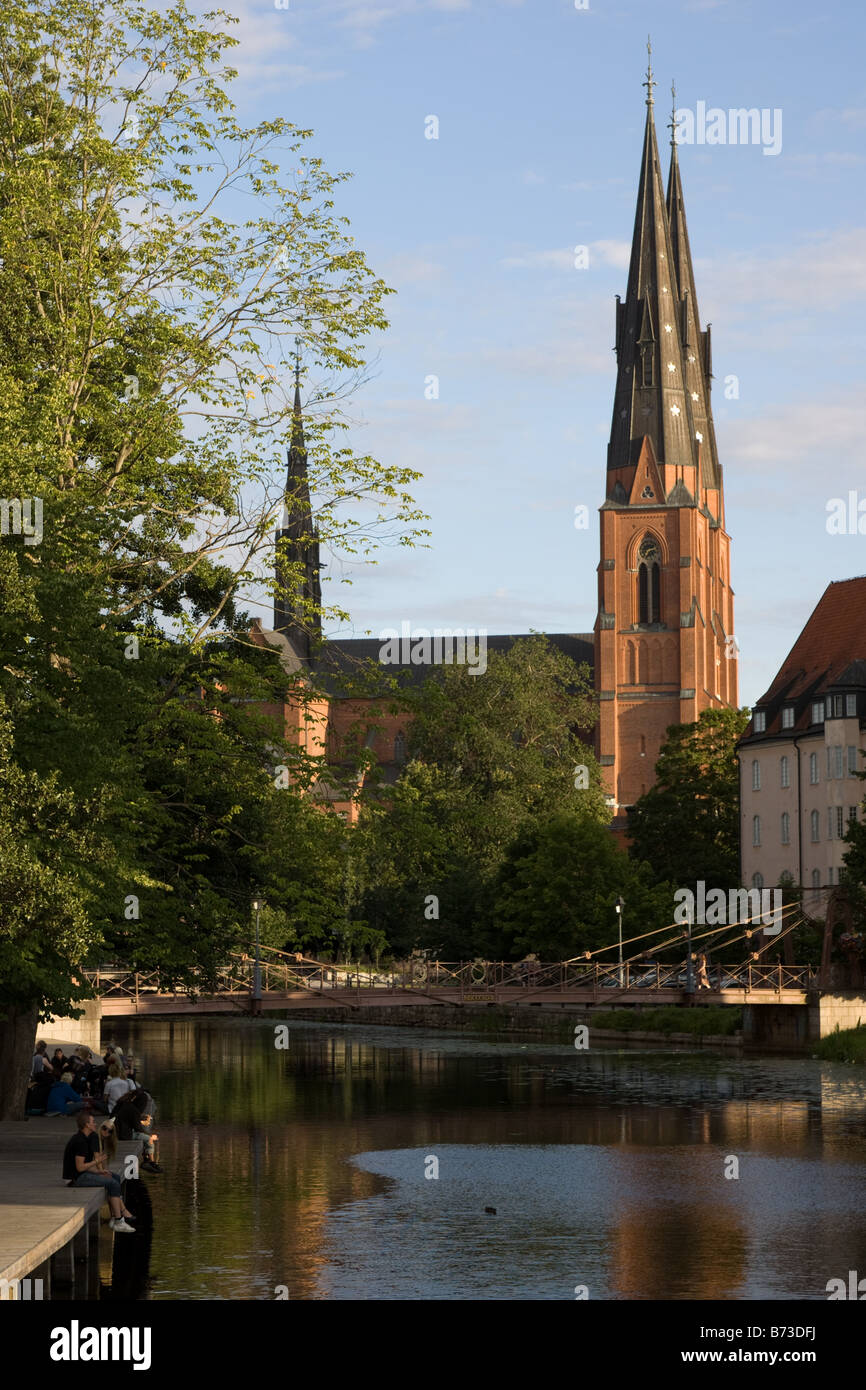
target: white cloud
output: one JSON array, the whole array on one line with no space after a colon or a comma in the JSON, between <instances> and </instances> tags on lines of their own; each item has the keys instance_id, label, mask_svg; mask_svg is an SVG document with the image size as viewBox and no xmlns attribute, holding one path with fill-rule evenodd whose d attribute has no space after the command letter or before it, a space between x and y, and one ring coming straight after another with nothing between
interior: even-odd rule
<instances>
[{"instance_id":1,"label":"white cloud","mask_svg":"<svg viewBox=\"0 0 866 1390\"><path fill-rule=\"evenodd\" d=\"M838 489L846 487L844 479L862 474L862 442L866 434L866 402L859 393L833 399L801 400L793 404L783 403L767 414L749 419L727 421L724 426L724 457L733 475L740 474L740 464L757 465L764 478L768 472L783 469L804 481L820 478L821 486ZM802 499L791 496L792 506L801 505Z\"/></svg>"},{"instance_id":2,"label":"white cloud","mask_svg":"<svg viewBox=\"0 0 866 1390\"><path fill-rule=\"evenodd\" d=\"M794 308L800 313L811 310L822 311L849 304L866 295L866 228L833 231L802 243L793 250L738 253L710 262L697 261L696 269L701 305L713 301L729 323L759 302L764 312Z\"/></svg>"},{"instance_id":3,"label":"white cloud","mask_svg":"<svg viewBox=\"0 0 866 1390\"><path fill-rule=\"evenodd\" d=\"M551 269L567 271L575 271L575 252L573 247L561 249L548 249L537 251L527 251L519 255L501 258L499 263L504 267L510 269ZM590 267L594 259L605 265L613 266L618 269L628 269L630 257L630 243L622 241L602 239L588 244Z\"/></svg>"}]
</instances>

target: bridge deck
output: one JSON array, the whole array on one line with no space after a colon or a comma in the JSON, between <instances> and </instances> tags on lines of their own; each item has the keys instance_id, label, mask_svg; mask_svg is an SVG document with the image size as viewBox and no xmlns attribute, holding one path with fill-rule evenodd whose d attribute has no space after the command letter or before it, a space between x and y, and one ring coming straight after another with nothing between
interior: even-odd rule
<instances>
[{"instance_id":1,"label":"bridge deck","mask_svg":"<svg viewBox=\"0 0 866 1390\"><path fill-rule=\"evenodd\" d=\"M648 1006L669 1005L688 1006L689 997L681 989L549 988L540 990L505 986L471 991L442 987L429 990L376 988L325 988L321 990L262 991L262 1011L340 1007L354 1008L369 1006L396 1008L408 1006L474 1007L492 1004L553 1008L602 1006L613 1007L640 1004ZM219 1013L241 1016L249 1012L250 996L242 993L201 996L194 1001L185 996L143 992L136 998L107 995L102 996L103 1017L122 1017ZM731 988L696 992L691 998L695 1003L723 1005L804 1005L809 1001L805 989L755 989Z\"/></svg>"}]
</instances>

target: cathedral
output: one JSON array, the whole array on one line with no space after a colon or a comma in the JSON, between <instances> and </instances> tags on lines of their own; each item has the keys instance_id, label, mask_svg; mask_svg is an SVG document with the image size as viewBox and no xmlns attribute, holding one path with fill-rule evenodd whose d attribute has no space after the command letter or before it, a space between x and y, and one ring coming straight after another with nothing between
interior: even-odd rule
<instances>
[{"instance_id":1,"label":"cathedral","mask_svg":"<svg viewBox=\"0 0 866 1390\"><path fill-rule=\"evenodd\" d=\"M595 740L615 829L625 829L628 808L652 785L656 760L669 725L695 721L706 707L737 707L738 685L729 538L725 528L724 492L710 403L712 372L710 328L701 329L677 150L675 118L671 119L671 156L665 195L655 130L652 68L646 77L646 116L626 298L615 297L616 381L600 523L597 616L593 634L547 634L573 661L590 666L600 709ZM277 536L277 579L287 559L305 579L275 601L273 632L253 623L254 641L276 647L289 674L315 670L317 687L327 691L303 719L287 705L282 712L287 734L304 742L308 751L338 757L342 737L364 720L365 699L338 695L337 675L378 656L379 639L322 641L317 611L320 600L319 551L310 505L298 371L283 521ZM385 782L395 780L405 755L407 731L402 717L388 713L371 722L366 745L381 766ZM335 809L352 821L357 813L357 795L336 802ZM515 636L488 636L487 648L505 652ZM424 667L405 666L409 679L424 679Z\"/></svg>"}]
</instances>

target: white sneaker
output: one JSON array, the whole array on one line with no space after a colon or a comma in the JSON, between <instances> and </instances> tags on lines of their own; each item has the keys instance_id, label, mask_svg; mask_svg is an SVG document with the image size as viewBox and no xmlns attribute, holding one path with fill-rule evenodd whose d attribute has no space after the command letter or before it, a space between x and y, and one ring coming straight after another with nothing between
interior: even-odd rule
<instances>
[{"instance_id":1,"label":"white sneaker","mask_svg":"<svg viewBox=\"0 0 866 1390\"><path fill-rule=\"evenodd\" d=\"M122 1218L117 1218L110 1221L110 1226L112 1230L118 1233L135 1233L135 1228L131 1226Z\"/></svg>"}]
</instances>

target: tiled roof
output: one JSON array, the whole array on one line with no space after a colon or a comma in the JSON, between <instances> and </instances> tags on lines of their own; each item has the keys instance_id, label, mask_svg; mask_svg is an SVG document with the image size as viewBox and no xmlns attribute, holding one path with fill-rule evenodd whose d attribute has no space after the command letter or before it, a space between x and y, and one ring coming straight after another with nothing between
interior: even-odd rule
<instances>
[{"instance_id":1,"label":"tiled roof","mask_svg":"<svg viewBox=\"0 0 866 1390\"><path fill-rule=\"evenodd\" d=\"M766 733L755 737L790 736L811 727L811 701L822 697L830 688L866 685L866 575L833 583L828 586L766 693L756 703L756 708L766 710ZM795 705L795 722L793 728L781 729L782 705ZM742 737L744 741L754 736L753 720Z\"/></svg>"}]
</instances>

